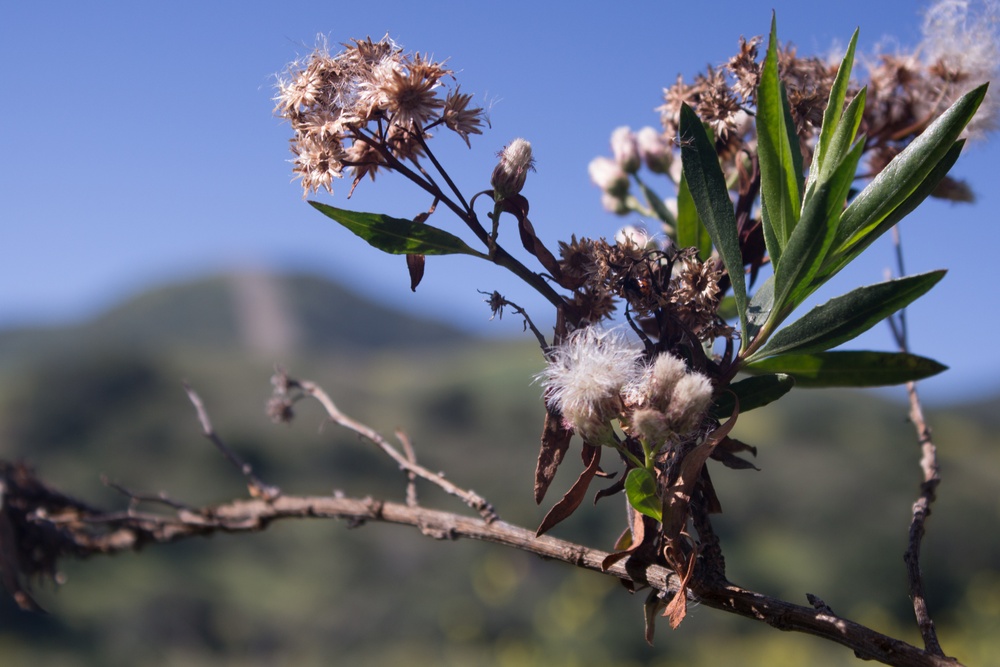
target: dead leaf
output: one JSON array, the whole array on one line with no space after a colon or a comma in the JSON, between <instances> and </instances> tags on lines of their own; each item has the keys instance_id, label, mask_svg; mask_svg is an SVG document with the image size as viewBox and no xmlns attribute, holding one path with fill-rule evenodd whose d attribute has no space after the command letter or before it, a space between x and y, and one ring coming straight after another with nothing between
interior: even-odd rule
<instances>
[{"instance_id":1,"label":"dead leaf","mask_svg":"<svg viewBox=\"0 0 1000 667\"><path fill-rule=\"evenodd\" d=\"M536 466L534 488L534 497L536 504L540 504L546 493L569 446L572 435L572 431L564 427L561 415L551 410L547 410L543 426L543 431L541 437L541 445Z\"/></svg>"},{"instance_id":2,"label":"dead leaf","mask_svg":"<svg viewBox=\"0 0 1000 667\"><path fill-rule=\"evenodd\" d=\"M580 505L593 478L599 468L601 448L585 444L583 453L587 466L570 489L548 512L536 532L536 536L540 536L572 514Z\"/></svg>"}]
</instances>

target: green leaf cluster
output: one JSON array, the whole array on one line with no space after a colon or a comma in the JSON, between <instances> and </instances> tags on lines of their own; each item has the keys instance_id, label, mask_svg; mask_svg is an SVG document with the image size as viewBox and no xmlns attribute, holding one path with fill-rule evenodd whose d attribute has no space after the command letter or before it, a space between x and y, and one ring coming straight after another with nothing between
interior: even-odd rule
<instances>
[{"instance_id":1,"label":"green leaf cluster","mask_svg":"<svg viewBox=\"0 0 1000 667\"><path fill-rule=\"evenodd\" d=\"M829 352L835 347L854 338L924 294L944 276L941 270L859 288L814 308L791 325L778 329L794 310L880 236L908 214L936 188L956 160L964 143L959 137L986 95L985 84L962 97L904 150L852 200L851 189L866 142L859 132L866 96L864 88L845 106L858 34L854 33L835 79L807 178L804 173L798 138L779 73L776 23L774 19L757 94L757 129L763 235L774 273L748 299L740 244L733 207L711 137L692 109L683 107L680 122L684 179L698 218L730 275L741 334L740 368L750 373L771 375L771 390L778 391L784 384L777 378L787 376L805 386L873 386L918 380L942 371L945 367L932 360L904 353ZM686 238L698 238L688 229Z\"/></svg>"}]
</instances>

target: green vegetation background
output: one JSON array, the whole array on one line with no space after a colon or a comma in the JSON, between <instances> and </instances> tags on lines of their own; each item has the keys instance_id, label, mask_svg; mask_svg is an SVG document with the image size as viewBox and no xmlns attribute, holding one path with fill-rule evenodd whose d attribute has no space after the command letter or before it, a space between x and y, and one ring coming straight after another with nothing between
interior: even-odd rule
<instances>
[{"instance_id":1,"label":"green vegetation background","mask_svg":"<svg viewBox=\"0 0 1000 667\"><path fill-rule=\"evenodd\" d=\"M304 403L293 426L273 425L263 412L274 362L284 363L292 375L319 381L344 410L388 435L400 427L410 435L422 463L485 495L507 521L534 527L579 471L570 456L542 508L530 499L542 412L539 389L530 382L542 363L534 341L490 342L375 306L317 278L298 276L275 281L301 334L295 352L278 358L248 349L236 313L231 279L226 277L154 291L78 327L0 332L0 457L33 462L42 478L90 502L120 509L124 499L99 483L101 473L135 491L160 492L192 505L223 502L246 494L240 478L203 437L180 383L188 381L200 392L222 437L253 463L262 478L292 494L344 493L402 500L405 479L394 465L357 437L324 422L319 407ZM651 648L642 640L642 594L631 596L614 580L491 545L434 541L409 528L318 521L280 522L261 534L200 539L116 557L64 563L64 585L40 583L35 590L49 614L24 614L8 600L0 601L0 659L4 665L72 666L199 665L657 665L855 665L857 661L844 649L695 606L676 632L663 623ZM808 591L849 617L916 642L901 564L911 506L919 487L918 449L904 406L869 394L800 390L776 405L740 417L735 436L759 447L758 472L710 468L725 510L718 520L731 578L742 585L805 604ZM970 664L992 665L1000 653L1000 439L1000 398L930 413L945 476L929 527L924 559L929 596L945 650ZM607 550L623 528L624 500L616 496L580 510L553 534ZM420 499L430 505L462 512L460 504L425 486Z\"/></svg>"}]
</instances>

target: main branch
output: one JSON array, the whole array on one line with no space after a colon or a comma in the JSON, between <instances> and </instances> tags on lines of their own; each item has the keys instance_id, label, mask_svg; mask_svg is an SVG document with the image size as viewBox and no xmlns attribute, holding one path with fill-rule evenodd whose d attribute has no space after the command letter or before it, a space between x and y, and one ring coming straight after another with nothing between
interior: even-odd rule
<instances>
[{"instance_id":1,"label":"main branch","mask_svg":"<svg viewBox=\"0 0 1000 667\"><path fill-rule=\"evenodd\" d=\"M39 574L53 569L56 558L114 554L216 533L251 533L265 530L274 521L290 519L342 519L357 527L367 522L383 522L411 526L440 539L468 538L498 544L631 582L637 587L650 586L668 597L679 590L676 574L660 566L637 566L626 560L602 570L601 564L610 553L548 536L535 537L535 531L498 520L488 522L482 519L423 507L372 499L334 496L282 496L272 499L243 499L199 509L182 508L163 513L109 512L96 509L45 486L26 466L0 462L3 530L0 534L0 554L4 554L3 572L8 575L15 564L21 574ZM832 610L792 604L723 582L691 585L689 595L703 605L758 620L781 630L803 632L833 641L853 650L858 656L900 667L957 667L960 663L953 659L938 656L833 614Z\"/></svg>"}]
</instances>

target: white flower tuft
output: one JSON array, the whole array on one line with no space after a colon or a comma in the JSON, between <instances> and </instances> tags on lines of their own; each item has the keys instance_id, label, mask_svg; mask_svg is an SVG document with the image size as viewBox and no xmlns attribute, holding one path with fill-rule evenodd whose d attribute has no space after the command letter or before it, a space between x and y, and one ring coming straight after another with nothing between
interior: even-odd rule
<instances>
[{"instance_id":1,"label":"white flower tuft","mask_svg":"<svg viewBox=\"0 0 1000 667\"><path fill-rule=\"evenodd\" d=\"M642 351L630 345L619 329L604 330L595 326L589 326L573 332L551 352L548 367L536 377L546 390L548 400L561 412L566 423L586 439L597 438L607 430L610 420L620 416L622 387L632 380L638 371L637 363Z\"/></svg>"}]
</instances>

